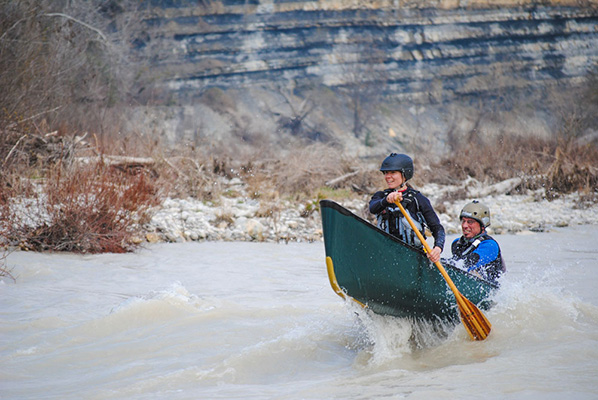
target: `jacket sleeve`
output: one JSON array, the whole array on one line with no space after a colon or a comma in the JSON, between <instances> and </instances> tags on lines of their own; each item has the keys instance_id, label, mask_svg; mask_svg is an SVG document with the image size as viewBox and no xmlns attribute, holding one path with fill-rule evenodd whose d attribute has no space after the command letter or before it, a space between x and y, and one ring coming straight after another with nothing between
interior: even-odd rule
<instances>
[{"instance_id":1,"label":"jacket sleeve","mask_svg":"<svg viewBox=\"0 0 598 400\"><path fill-rule=\"evenodd\" d=\"M390 204L386 200L387 193L384 191L377 191L372 197L369 203L369 211L373 214L378 214L384 210Z\"/></svg>"},{"instance_id":2,"label":"jacket sleeve","mask_svg":"<svg viewBox=\"0 0 598 400\"><path fill-rule=\"evenodd\" d=\"M445 231L441 223L428 198L418 192L417 197L421 213L422 213L427 224L434 238L434 246L436 246L443 250L445 242Z\"/></svg>"}]
</instances>

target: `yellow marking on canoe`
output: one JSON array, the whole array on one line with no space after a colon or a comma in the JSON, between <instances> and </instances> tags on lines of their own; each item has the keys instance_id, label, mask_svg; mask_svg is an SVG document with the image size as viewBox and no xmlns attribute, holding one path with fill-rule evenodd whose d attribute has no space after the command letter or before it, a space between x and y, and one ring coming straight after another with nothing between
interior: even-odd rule
<instances>
[{"instance_id":1,"label":"yellow marking on canoe","mask_svg":"<svg viewBox=\"0 0 598 400\"><path fill-rule=\"evenodd\" d=\"M326 259L327 270L329 279L331 286L335 293L341 297L346 300L348 299L352 300L357 303L364 308L368 308L363 303L347 295L340 287L338 283L335 275L333 263L332 258L327 256Z\"/></svg>"}]
</instances>

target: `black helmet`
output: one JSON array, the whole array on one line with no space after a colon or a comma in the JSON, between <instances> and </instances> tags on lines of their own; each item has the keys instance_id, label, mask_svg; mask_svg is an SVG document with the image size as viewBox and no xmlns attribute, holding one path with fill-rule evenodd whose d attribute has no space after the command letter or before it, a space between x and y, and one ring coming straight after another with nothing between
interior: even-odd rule
<instances>
[{"instance_id":1,"label":"black helmet","mask_svg":"<svg viewBox=\"0 0 598 400\"><path fill-rule=\"evenodd\" d=\"M384 159L380 168L380 171L401 171L406 181L413 177L414 170L413 161L410 157L404 154L391 153L388 157Z\"/></svg>"}]
</instances>

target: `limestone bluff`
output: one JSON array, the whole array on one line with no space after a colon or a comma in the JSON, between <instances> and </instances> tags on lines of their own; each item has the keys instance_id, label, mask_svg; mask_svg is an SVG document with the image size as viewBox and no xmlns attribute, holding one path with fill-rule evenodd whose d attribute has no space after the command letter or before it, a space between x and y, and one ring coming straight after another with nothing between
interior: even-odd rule
<instances>
[{"instance_id":1,"label":"limestone bluff","mask_svg":"<svg viewBox=\"0 0 598 400\"><path fill-rule=\"evenodd\" d=\"M463 106L492 101L507 109L517 103L513 98L541 99L544 91L554 87L564 91L580 85L598 62L598 10L596 2L553 1L292 1L226 0L222 1L152 0L145 3L144 20L153 36L137 41L137 52L149 64L155 76L154 86L164 103L177 106L136 113L137 117L158 121L159 131L171 142L191 141L207 143L230 142L240 138L249 142L266 133L272 141L285 132L318 140L331 140L343 143L346 148L356 143L377 154L386 149L409 146L416 136L419 144L442 152L448 130L468 131L474 123L465 116L447 119L447 114L457 115L450 105L457 101ZM306 100L315 105L307 112L301 112ZM551 119L548 115L537 117L542 121Z\"/></svg>"}]
</instances>

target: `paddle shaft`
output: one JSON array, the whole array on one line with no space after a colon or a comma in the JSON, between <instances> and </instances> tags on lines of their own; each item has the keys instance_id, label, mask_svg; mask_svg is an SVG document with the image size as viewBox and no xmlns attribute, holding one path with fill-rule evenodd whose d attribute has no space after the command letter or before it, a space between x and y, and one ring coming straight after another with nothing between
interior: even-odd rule
<instances>
[{"instance_id":1,"label":"paddle shaft","mask_svg":"<svg viewBox=\"0 0 598 400\"><path fill-rule=\"evenodd\" d=\"M415 225L409 215L404 208L401 203L397 201L395 204L397 205L404 216L406 218L412 229L416 234L418 238L424 247L426 253L430 253L431 249L429 245L419 230ZM439 261L433 263L436 265L447 282L449 286L454 293L458 291L452 280L448 275L445 269Z\"/></svg>"},{"instance_id":2,"label":"paddle shaft","mask_svg":"<svg viewBox=\"0 0 598 400\"><path fill-rule=\"evenodd\" d=\"M484 340L490 331L491 327L490 323L476 306L467 299L460 293L452 280L440 262L436 260L435 264L451 289L455 296L458 306L460 310L463 323L473 340ZM400 202L395 202L422 244L426 252L430 253L431 249L427 242L406 211Z\"/></svg>"}]
</instances>

